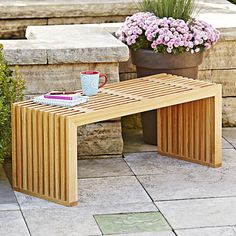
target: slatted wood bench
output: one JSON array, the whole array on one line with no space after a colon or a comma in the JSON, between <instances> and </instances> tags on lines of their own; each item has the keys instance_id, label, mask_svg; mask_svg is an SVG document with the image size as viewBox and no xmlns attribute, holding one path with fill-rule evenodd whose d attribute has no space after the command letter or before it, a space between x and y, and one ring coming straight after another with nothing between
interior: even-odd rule
<instances>
[{"instance_id":1,"label":"slatted wood bench","mask_svg":"<svg viewBox=\"0 0 236 236\"><path fill-rule=\"evenodd\" d=\"M164 155L213 167L221 167L221 114L222 110L221 85L165 74L146 77L107 85L95 96L91 97L90 101L72 108L66 108L36 104L30 100L16 103L12 107L12 136L13 154L12 158L13 174L13 186L15 190L31 195L69 206L77 205L77 127L83 125L146 111L157 109L157 124L158 140L157 151Z\"/></svg>"}]
</instances>

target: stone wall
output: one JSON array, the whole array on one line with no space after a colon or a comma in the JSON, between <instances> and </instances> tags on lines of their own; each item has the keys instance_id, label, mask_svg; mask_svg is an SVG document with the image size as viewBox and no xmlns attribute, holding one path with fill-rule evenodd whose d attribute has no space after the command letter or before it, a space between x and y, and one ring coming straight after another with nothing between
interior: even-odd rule
<instances>
[{"instance_id":1,"label":"stone wall","mask_svg":"<svg viewBox=\"0 0 236 236\"><path fill-rule=\"evenodd\" d=\"M27 26L48 25L86 24L91 23L99 23L120 22L124 21L125 17L135 12L137 7L133 0L105 0L88 0L84 1L72 0L63 1L57 0L54 1L48 0L31 1L27 0L18 0L14 1L10 0L1 1L0 14L0 38L4 39L17 38L25 38L25 31Z\"/></svg>"},{"instance_id":2,"label":"stone wall","mask_svg":"<svg viewBox=\"0 0 236 236\"><path fill-rule=\"evenodd\" d=\"M25 31L28 26L34 26L80 24L108 23L113 22L122 22L128 16L137 11L137 7L136 0L60 0L7 0L2 0L0 7L0 39L21 38L25 38ZM209 15L210 19L213 15L212 14L217 13L222 22L225 22L226 18L230 17L231 14L235 14L236 7L225 0L197 0L200 9L200 13ZM233 21L227 21L228 27L233 24Z\"/></svg>"},{"instance_id":3,"label":"stone wall","mask_svg":"<svg viewBox=\"0 0 236 236\"><path fill-rule=\"evenodd\" d=\"M221 29L221 39L212 49L207 52L203 64L199 68L199 72L198 79L222 84L223 88L223 126L236 126L236 36L235 32L236 28L229 30ZM130 58L129 61L120 63L120 81L131 79L137 77L136 72L136 68L132 63ZM134 115L122 119L122 123L124 128L141 128L140 115Z\"/></svg>"}]
</instances>

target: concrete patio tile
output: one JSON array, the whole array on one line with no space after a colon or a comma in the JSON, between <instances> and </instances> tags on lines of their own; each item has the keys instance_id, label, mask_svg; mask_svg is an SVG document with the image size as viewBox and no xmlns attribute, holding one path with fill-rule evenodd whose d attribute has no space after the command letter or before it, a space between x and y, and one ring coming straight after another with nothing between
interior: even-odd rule
<instances>
[{"instance_id":1,"label":"concrete patio tile","mask_svg":"<svg viewBox=\"0 0 236 236\"><path fill-rule=\"evenodd\" d=\"M152 232L170 231L171 229L170 227L160 212L139 212L137 213L130 213L114 214L110 214L96 215L94 216L97 223L103 234L110 234L129 233Z\"/></svg>"},{"instance_id":2,"label":"concrete patio tile","mask_svg":"<svg viewBox=\"0 0 236 236\"><path fill-rule=\"evenodd\" d=\"M30 235L22 215L20 211L0 211L0 236L28 236Z\"/></svg>"},{"instance_id":3,"label":"concrete patio tile","mask_svg":"<svg viewBox=\"0 0 236 236\"><path fill-rule=\"evenodd\" d=\"M138 181L134 176L125 176L123 177L115 177L99 178L79 179L78 189L79 197L79 201L81 206L88 205L107 205L127 203L152 202Z\"/></svg>"},{"instance_id":4,"label":"concrete patio tile","mask_svg":"<svg viewBox=\"0 0 236 236\"><path fill-rule=\"evenodd\" d=\"M141 152L143 153L138 153L126 154L124 159L135 174L136 175L148 175L159 174L160 172L164 173L168 173L174 171L174 172L179 170L185 169L189 169L191 170L197 167L199 168L206 169L206 168L207 167L196 164L164 156L159 155L155 152Z\"/></svg>"},{"instance_id":5,"label":"concrete patio tile","mask_svg":"<svg viewBox=\"0 0 236 236\"><path fill-rule=\"evenodd\" d=\"M220 197L231 196L236 196L236 189L235 185L236 181L236 164L235 166L236 158L236 149L226 149L223 151L224 157L223 167L219 168L212 168L196 165L188 164L190 165L183 165L182 168L176 165L170 166L166 166L167 162L160 163L160 169L158 174L156 170L159 168L159 165L153 172L157 173L154 175L143 175L137 176L139 180L143 186L150 195L154 201L165 200L185 199L192 198ZM149 164L145 167L148 169ZM153 159L152 162L156 162ZM161 169L162 165L164 169Z\"/></svg>"},{"instance_id":6,"label":"concrete patio tile","mask_svg":"<svg viewBox=\"0 0 236 236\"><path fill-rule=\"evenodd\" d=\"M222 138L222 149L230 149L234 148L226 139Z\"/></svg>"},{"instance_id":7,"label":"concrete patio tile","mask_svg":"<svg viewBox=\"0 0 236 236\"><path fill-rule=\"evenodd\" d=\"M15 195L19 204L22 210L23 209L27 209L50 208L64 208L64 206L45 200L35 197L25 194L15 191Z\"/></svg>"},{"instance_id":8,"label":"concrete patio tile","mask_svg":"<svg viewBox=\"0 0 236 236\"><path fill-rule=\"evenodd\" d=\"M155 203L170 224L174 229L181 229L203 227L230 226L236 226L236 197L229 197L227 198L218 198L202 199L198 199L175 201L169 201L157 202Z\"/></svg>"},{"instance_id":9,"label":"concrete patio tile","mask_svg":"<svg viewBox=\"0 0 236 236\"><path fill-rule=\"evenodd\" d=\"M236 147L236 128L223 128L223 137L235 147Z\"/></svg>"},{"instance_id":10,"label":"concrete patio tile","mask_svg":"<svg viewBox=\"0 0 236 236\"><path fill-rule=\"evenodd\" d=\"M110 158L108 159L100 159L82 160L78 160L78 178L86 178L97 177L118 176L129 176L134 174L132 172L126 163L123 159L124 158Z\"/></svg>"},{"instance_id":11,"label":"concrete patio tile","mask_svg":"<svg viewBox=\"0 0 236 236\"><path fill-rule=\"evenodd\" d=\"M190 174L182 172L180 173L164 175L142 176L138 177L140 181L146 190L154 201L183 199L196 198L221 197L227 197L236 196L236 189L235 185L236 181L235 171L231 171L226 177L223 172L218 174L207 172L199 172L199 174Z\"/></svg>"},{"instance_id":12,"label":"concrete patio tile","mask_svg":"<svg viewBox=\"0 0 236 236\"><path fill-rule=\"evenodd\" d=\"M67 235L74 236L97 235L102 235L94 219L92 214L90 214L83 209L75 208L65 208L63 209L56 208L52 209L45 208L28 210L23 210L24 216L30 231L33 236L43 236L47 235L54 236L63 236Z\"/></svg>"},{"instance_id":13,"label":"concrete patio tile","mask_svg":"<svg viewBox=\"0 0 236 236\"><path fill-rule=\"evenodd\" d=\"M231 226L233 227L223 227L205 228L200 228L190 229L176 230L177 236L204 236L235 236L236 234L236 226Z\"/></svg>"},{"instance_id":14,"label":"concrete patio tile","mask_svg":"<svg viewBox=\"0 0 236 236\"><path fill-rule=\"evenodd\" d=\"M180 170L188 170L191 172L194 170L201 170L205 171L208 167L197 164L168 157L159 155L155 152L144 152L140 153L125 154L124 159L135 174L136 175L150 175L163 173L176 172ZM222 149L222 166L225 168L236 168L236 149ZM218 170L223 168L217 168L214 170ZM209 168L212 169L214 168Z\"/></svg>"},{"instance_id":15,"label":"concrete patio tile","mask_svg":"<svg viewBox=\"0 0 236 236\"><path fill-rule=\"evenodd\" d=\"M154 232L137 233L123 234L119 234L105 235L108 236L176 236L176 234L175 234L171 231L163 231L161 232L156 232L152 233Z\"/></svg>"},{"instance_id":16,"label":"concrete patio tile","mask_svg":"<svg viewBox=\"0 0 236 236\"><path fill-rule=\"evenodd\" d=\"M1 164L0 166L0 211L7 210L18 210L19 208L18 204L15 197L14 193L8 180L6 176L3 168Z\"/></svg>"},{"instance_id":17,"label":"concrete patio tile","mask_svg":"<svg viewBox=\"0 0 236 236\"><path fill-rule=\"evenodd\" d=\"M109 205L130 203L145 202L152 202L148 196L139 183L137 179L133 176L125 176L123 177L115 177L99 178L79 179L78 190L79 206L98 205L103 205L107 207ZM63 209L64 206L25 194L15 191L15 194L21 208L22 209L48 208L52 208Z\"/></svg>"},{"instance_id":18,"label":"concrete patio tile","mask_svg":"<svg viewBox=\"0 0 236 236\"><path fill-rule=\"evenodd\" d=\"M100 231L94 218L94 214L111 214L127 212L137 212L158 211L156 207L153 203L143 203L139 204L128 204L104 206L97 206L83 207L79 206L70 208L69 207L57 208L49 208L27 209L23 209L23 213L30 231L33 236L43 236L47 235L54 236L63 236L68 235L73 236L98 235L102 235L101 231Z\"/></svg>"}]
</instances>

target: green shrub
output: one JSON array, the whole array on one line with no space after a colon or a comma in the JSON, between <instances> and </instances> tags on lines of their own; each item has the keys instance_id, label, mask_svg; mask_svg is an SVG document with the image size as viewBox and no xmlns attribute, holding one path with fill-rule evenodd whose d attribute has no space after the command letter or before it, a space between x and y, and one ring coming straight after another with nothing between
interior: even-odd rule
<instances>
[{"instance_id":1,"label":"green shrub","mask_svg":"<svg viewBox=\"0 0 236 236\"><path fill-rule=\"evenodd\" d=\"M0 163L3 163L5 157L9 156L11 152L11 104L17 101L22 100L23 96L23 91L25 88L25 82L23 78L18 74L18 68L16 67L12 71L10 68L4 61L2 53L2 45L0 45Z\"/></svg>"},{"instance_id":2,"label":"green shrub","mask_svg":"<svg viewBox=\"0 0 236 236\"><path fill-rule=\"evenodd\" d=\"M175 19L182 19L185 21L187 21L191 19L193 14L195 10L195 0L143 0L139 3L138 4L141 11L154 13L157 17L161 18L166 17L172 17Z\"/></svg>"},{"instance_id":3,"label":"green shrub","mask_svg":"<svg viewBox=\"0 0 236 236\"><path fill-rule=\"evenodd\" d=\"M236 0L227 0L230 2L234 4L236 4Z\"/></svg>"}]
</instances>

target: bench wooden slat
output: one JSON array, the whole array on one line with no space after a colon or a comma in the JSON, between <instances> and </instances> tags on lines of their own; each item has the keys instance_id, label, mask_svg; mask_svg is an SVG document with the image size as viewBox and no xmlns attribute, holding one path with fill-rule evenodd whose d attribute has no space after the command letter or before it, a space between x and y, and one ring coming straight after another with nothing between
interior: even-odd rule
<instances>
[{"instance_id":1,"label":"bench wooden slat","mask_svg":"<svg viewBox=\"0 0 236 236\"><path fill-rule=\"evenodd\" d=\"M13 186L15 190L68 206L77 205L77 127L83 125L152 110L157 110L157 151L161 154L172 157L218 168L221 164L221 114L222 110L221 86L207 82L190 79L184 77L165 74L160 74L107 85L101 89L96 96L92 96L88 102L70 108L37 104L30 100L13 104L12 109L12 140Z\"/></svg>"}]
</instances>

